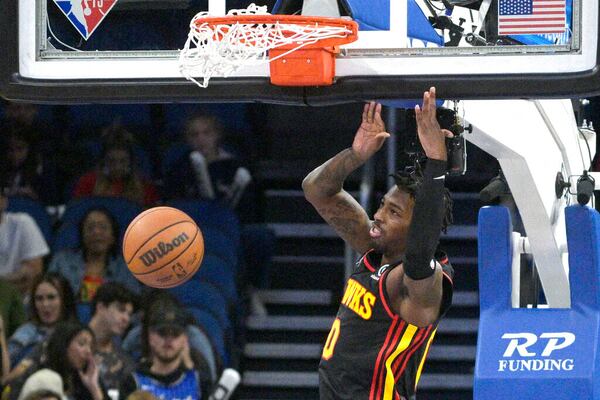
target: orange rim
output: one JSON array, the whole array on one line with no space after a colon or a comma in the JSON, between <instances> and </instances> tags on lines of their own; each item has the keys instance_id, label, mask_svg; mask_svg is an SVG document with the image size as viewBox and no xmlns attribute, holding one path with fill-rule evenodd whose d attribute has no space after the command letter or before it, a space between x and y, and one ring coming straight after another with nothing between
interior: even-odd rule
<instances>
[{"instance_id":1,"label":"orange rim","mask_svg":"<svg viewBox=\"0 0 600 400\"><path fill-rule=\"evenodd\" d=\"M199 18L193 22L197 25L206 23L211 27L236 24L249 25L272 24L278 23L283 24L311 26L311 25L323 27L327 26L334 27L344 27L348 32L345 37L340 37L321 39L316 43L311 45L317 47L329 47L352 42L357 40L358 36L358 25L355 21L341 18L313 16L269 14L263 15L250 14L244 15L210 16Z\"/></svg>"}]
</instances>

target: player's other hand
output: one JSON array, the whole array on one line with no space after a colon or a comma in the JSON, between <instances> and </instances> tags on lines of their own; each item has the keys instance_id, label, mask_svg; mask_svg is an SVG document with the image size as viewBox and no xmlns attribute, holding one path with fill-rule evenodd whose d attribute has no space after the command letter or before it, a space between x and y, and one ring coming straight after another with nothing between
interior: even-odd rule
<instances>
[{"instance_id":1,"label":"player's other hand","mask_svg":"<svg viewBox=\"0 0 600 400\"><path fill-rule=\"evenodd\" d=\"M381 117L382 105L374 102L370 102L364 105L362 116L362 122L356 133L352 147L353 152L363 161L367 160L377 152L382 146L384 142L390 135L385 129L385 125Z\"/></svg>"},{"instance_id":2,"label":"player's other hand","mask_svg":"<svg viewBox=\"0 0 600 400\"><path fill-rule=\"evenodd\" d=\"M431 159L443 160L447 160L447 154L445 142L446 137L452 138L454 135L449 130L441 129L436 117L436 88L432 86L429 90L424 92L423 99L423 107L415 106L415 112L419 139L427 157Z\"/></svg>"}]
</instances>

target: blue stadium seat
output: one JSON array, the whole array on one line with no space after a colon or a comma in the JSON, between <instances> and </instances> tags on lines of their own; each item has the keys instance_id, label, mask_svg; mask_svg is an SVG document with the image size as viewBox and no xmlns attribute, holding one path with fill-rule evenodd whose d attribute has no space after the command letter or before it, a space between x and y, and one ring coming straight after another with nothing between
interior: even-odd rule
<instances>
[{"instance_id":1,"label":"blue stadium seat","mask_svg":"<svg viewBox=\"0 0 600 400\"><path fill-rule=\"evenodd\" d=\"M229 355L225 345L226 339L225 333L218 321L211 313L201 308L193 307L186 307L187 311L191 314L199 326L201 326L211 340L217 352L221 357L225 365L228 365L229 361Z\"/></svg>"},{"instance_id":2,"label":"blue stadium seat","mask_svg":"<svg viewBox=\"0 0 600 400\"><path fill-rule=\"evenodd\" d=\"M73 105L69 107L69 119L70 129L75 131L85 127L101 127L108 126L116 121L125 126L152 126L152 121L150 117L150 106L146 104L121 104L117 105L107 104L95 104L93 105Z\"/></svg>"},{"instance_id":3,"label":"blue stadium seat","mask_svg":"<svg viewBox=\"0 0 600 400\"><path fill-rule=\"evenodd\" d=\"M200 225L204 240L205 248L205 254L219 257L229 265L231 269L237 271L239 262L239 255L241 251L240 245L235 243L235 239L232 239L219 229L208 225Z\"/></svg>"},{"instance_id":4,"label":"blue stadium seat","mask_svg":"<svg viewBox=\"0 0 600 400\"><path fill-rule=\"evenodd\" d=\"M130 222L143 210L140 206L124 198L112 197L97 197L93 196L79 199L73 201L68 204L62 217L62 221L61 225L57 231L52 246L53 251L57 251L65 249L78 247L79 241L79 223L88 210L95 207L102 207L107 209L115 218L119 226L120 234L119 241L121 241L125 232Z\"/></svg>"},{"instance_id":5,"label":"blue stadium seat","mask_svg":"<svg viewBox=\"0 0 600 400\"><path fill-rule=\"evenodd\" d=\"M216 201L209 201L194 199L176 199L167 201L167 205L180 209L189 215L203 230L205 226L221 229L227 235L228 241L238 248L240 241L240 223L238 218L234 211L222 204Z\"/></svg>"},{"instance_id":6,"label":"blue stadium seat","mask_svg":"<svg viewBox=\"0 0 600 400\"><path fill-rule=\"evenodd\" d=\"M42 204L30 198L18 196L13 197L9 197L7 211L12 212L22 212L28 214L34 219L41 231L48 245L52 244L53 236L51 218Z\"/></svg>"},{"instance_id":7,"label":"blue stadium seat","mask_svg":"<svg viewBox=\"0 0 600 400\"><path fill-rule=\"evenodd\" d=\"M212 284L220 290L229 304L234 305L237 301L238 297L236 281L235 268L219 257L211 254L205 254L200 270L196 274L193 279Z\"/></svg>"},{"instance_id":8,"label":"blue stadium seat","mask_svg":"<svg viewBox=\"0 0 600 400\"><path fill-rule=\"evenodd\" d=\"M210 283L202 281L195 276L184 284L177 286L168 290L181 304L187 307L194 307L202 309L210 313L215 319L219 321L221 328L225 330L231 328L231 322L229 318L228 311L229 310L226 299L222 291Z\"/></svg>"},{"instance_id":9,"label":"blue stadium seat","mask_svg":"<svg viewBox=\"0 0 600 400\"><path fill-rule=\"evenodd\" d=\"M167 175L178 161L185 155L190 151L190 147L186 144L182 142L175 142L168 147L162 156L160 162L160 172L163 179L166 179Z\"/></svg>"},{"instance_id":10,"label":"blue stadium seat","mask_svg":"<svg viewBox=\"0 0 600 400\"><path fill-rule=\"evenodd\" d=\"M76 312L78 320L83 324L86 325L89 323L92 317L92 309L91 302L78 302L76 306Z\"/></svg>"}]
</instances>

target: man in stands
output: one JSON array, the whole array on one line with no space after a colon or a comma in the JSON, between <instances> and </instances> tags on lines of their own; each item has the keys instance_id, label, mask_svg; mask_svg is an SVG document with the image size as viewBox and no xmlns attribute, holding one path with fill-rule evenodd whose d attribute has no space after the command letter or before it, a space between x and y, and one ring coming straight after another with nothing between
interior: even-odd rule
<instances>
[{"instance_id":1,"label":"man in stands","mask_svg":"<svg viewBox=\"0 0 600 400\"><path fill-rule=\"evenodd\" d=\"M128 376L121 387L120 395L124 398L136 390L146 390L161 399L180 399L191 400L206 399L210 391L211 382L209 369L203 359L191 351L185 329L188 316L173 302L157 300L151 307L148 314L144 316L143 336L145 356L134 372Z\"/></svg>"},{"instance_id":2,"label":"man in stands","mask_svg":"<svg viewBox=\"0 0 600 400\"><path fill-rule=\"evenodd\" d=\"M24 295L30 290L33 280L42 273L43 265L43 257L49 253L49 249L43 236L35 221L28 214L7 212L8 199L4 192L0 190L0 278L16 287Z\"/></svg>"},{"instance_id":3,"label":"man in stands","mask_svg":"<svg viewBox=\"0 0 600 400\"><path fill-rule=\"evenodd\" d=\"M95 357L99 370L100 379L106 389L119 389L122 379L134 370L134 361L120 348L120 340L130 324L131 316L135 309L136 299L133 293L120 283L109 282L102 285L97 291L93 301L93 316L88 324L95 336L96 340Z\"/></svg>"}]
</instances>

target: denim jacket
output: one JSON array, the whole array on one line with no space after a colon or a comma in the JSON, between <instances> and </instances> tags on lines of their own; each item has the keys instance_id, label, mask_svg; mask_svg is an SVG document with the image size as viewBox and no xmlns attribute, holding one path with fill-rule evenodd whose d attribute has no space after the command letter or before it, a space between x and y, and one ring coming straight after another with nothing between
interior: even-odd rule
<instances>
[{"instance_id":1,"label":"denim jacket","mask_svg":"<svg viewBox=\"0 0 600 400\"><path fill-rule=\"evenodd\" d=\"M11 364L12 366L16 366L21 361L28 356L35 347L37 345L43 342L50 334L52 330L46 327L40 326L32 322L27 322L19 327L9 339L7 344L9 352Z\"/></svg>"},{"instance_id":2,"label":"denim jacket","mask_svg":"<svg viewBox=\"0 0 600 400\"><path fill-rule=\"evenodd\" d=\"M48 267L48 271L60 273L70 284L74 294L77 298L81 288L85 273L85 263L82 250L63 250L54 255ZM122 257L118 256L110 259L104 275L104 280L118 282L124 285L135 293L139 294L141 290L141 285L128 269L126 264Z\"/></svg>"}]
</instances>

